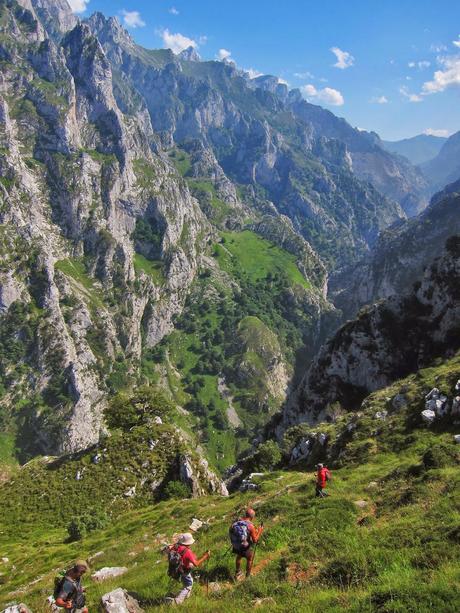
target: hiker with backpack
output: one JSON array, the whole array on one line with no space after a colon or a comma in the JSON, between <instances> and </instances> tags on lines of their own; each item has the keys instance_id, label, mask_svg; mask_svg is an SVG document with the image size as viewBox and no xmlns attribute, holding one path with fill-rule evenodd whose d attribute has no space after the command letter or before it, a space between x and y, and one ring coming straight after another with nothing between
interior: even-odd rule
<instances>
[{"instance_id":1,"label":"hiker with backpack","mask_svg":"<svg viewBox=\"0 0 460 613\"><path fill-rule=\"evenodd\" d=\"M207 551L198 559L191 549L191 545L195 542L191 533L186 533L181 535L176 544L168 546L168 575L173 578L181 581L183 588L176 597L172 598L169 597L165 599L169 605L182 604L186 599L190 597L193 585L192 569L198 567L210 558L210 550Z\"/></svg>"},{"instance_id":2,"label":"hiker with backpack","mask_svg":"<svg viewBox=\"0 0 460 613\"><path fill-rule=\"evenodd\" d=\"M256 529L252 521L255 516L255 511L249 507L245 512L244 517L237 520L232 524L229 530L229 535L232 546L233 552L236 556L236 565L235 580L242 579L241 565L242 559L246 558L246 578L250 576L254 559L255 548L260 537L263 531L263 525Z\"/></svg>"},{"instance_id":3,"label":"hiker with backpack","mask_svg":"<svg viewBox=\"0 0 460 613\"><path fill-rule=\"evenodd\" d=\"M327 481L331 480L331 473L327 467L320 463L321 464L317 464L316 490L316 497L325 497L329 495L325 490Z\"/></svg>"},{"instance_id":4,"label":"hiker with backpack","mask_svg":"<svg viewBox=\"0 0 460 613\"><path fill-rule=\"evenodd\" d=\"M82 585L82 577L89 569L88 564L83 560L77 560L71 568L55 579L54 596L56 606L61 607L72 613L88 613L88 609L85 605L85 591Z\"/></svg>"}]
</instances>

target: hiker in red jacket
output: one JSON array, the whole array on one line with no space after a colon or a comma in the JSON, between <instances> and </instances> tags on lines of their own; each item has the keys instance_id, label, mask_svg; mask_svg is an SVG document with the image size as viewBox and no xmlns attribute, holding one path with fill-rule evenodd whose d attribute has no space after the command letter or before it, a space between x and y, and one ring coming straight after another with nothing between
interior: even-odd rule
<instances>
[{"instance_id":1,"label":"hiker in red jacket","mask_svg":"<svg viewBox=\"0 0 460 613\"><path fill-rule=\"evenodd\" d=\"M191 545L195 542L191 533L185 533L179 536L177 543L168 547L168 575L173 578L181 581L183 588L178 595L174 598L169 597L165 599L166 604L173 605L178 605L183 603L186 599L190 597L193 585L192 569L197 568L210 557L210 550L207 551L198 559L191 549Z\"/></svg>"},{"instance_id":2,"label":"hiker in red jacket","mask_svg":"<svg viewBox=\"0 0 460 613\"><path fill-rule=\"evenodd\" d=\"M320 463L317 466L316 492L316 497L324 497L328 495L325 489L327 481L329 481L331 477L331 473L327 467Z\"/></svg>"},{"instance_id":3,"label":"hiker in red jacket","mask_svg":"<svg viewBox=\"0 0 460 613\"><path fill-rule=\"evenodd\" d=\"M251 573L254 557L255 546L259 539L263 531L263 524L259 528L255 528L253 521L256 512L252 509L248 508L245 513L244 517L239 519L232 524L229 530L229 536L231 541L233 552L236 556L236 567L235 580L242 580L241 563L244 557L246 560L246 577L249 577Z\"/></svg>"}]
</instances>

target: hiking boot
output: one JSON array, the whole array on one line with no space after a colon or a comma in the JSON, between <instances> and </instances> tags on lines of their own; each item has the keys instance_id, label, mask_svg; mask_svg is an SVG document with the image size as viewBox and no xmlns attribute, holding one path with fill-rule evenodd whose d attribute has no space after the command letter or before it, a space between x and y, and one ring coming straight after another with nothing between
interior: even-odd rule
<instances>
[{"instance_id":1,"label":"hiking boot","mask_svg":"<svg viewBox=\"0 0 460 613\"><path fill-rule=\"evenodd\" d=\"M242 572L240 571L234 575L234 581L237 582L242 581L244 578L244 576Z\"/></svg>"},{"instance_id":2,"label":"hiking boot","mask_svg":"<svg viewBox=\"0 0 460 613\"><path fill-rule=\"evenodd\" d=\"M175 598L170 597L166 597L164 600L165 604L171 606L173 606L177 604Z\"/></svg>"}]
</instances>

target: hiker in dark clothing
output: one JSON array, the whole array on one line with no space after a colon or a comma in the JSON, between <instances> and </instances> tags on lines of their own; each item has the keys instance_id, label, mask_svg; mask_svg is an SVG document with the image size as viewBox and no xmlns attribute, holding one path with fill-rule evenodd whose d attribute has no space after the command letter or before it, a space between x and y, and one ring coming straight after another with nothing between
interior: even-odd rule
<instances>
[{"instance_id":1,"label":"hiker in dark clothing","mask_svg":"<svg viewBox=\"0 0 460 613\"><path fill-rule=\"evenodd\" d=\"M322 464L318 464L317 467L316 490L316 497L325 497L329 494L325 490L326 485L327 481L329 481L331 477L331 473L327 467Z\"/></svg>"},{"instance_id":2,"label":"hiker in dark clothing","mask_svg":"<svg viewBox=\"0 0 460 613\"><path fill-rule=\"evenodd\" d=\"M85 598L84 589L82 585L82 577L89 567L84 560L78 560L71 569L67 571L58 587L55 600L56 605L64 608L71 613L88 613L88 609L85 605Z\"/></svg>"},{"instance_id":3,"label":"hiker in dark clothing","mask_svg":"<svg viewBox=\"0 0 460 613\"><path fill-rule=\"evenodd\" d=\"M235 580L242 579L241 565L242 559L246 558L246 577L250 577L254 558L254 549L263 531L263 525L256 529L252 522L255 516L255 511L249 507L245 513L244 517L239 519L233 523L229 530L229 534L234 554L236 554L236 565Z\"/></svg>"},{"instance_id":4,"label":"hiker in dark clothing","mask_svg":"<svg viewBox=\"0 0 460 613\"><path fill-rule=\"evenodd\" d=\"M191 595L193 583L192 569L198 567L210 558L210 551L207 551L199 560L191 549L191 545L195 542L191 533L185 533L180 536L176 544L169 546L168 551L168 558L169 562L168 575L173 578L181 581L183 588L175 598L168 597L164 600L170 605L182 604Z\"/></svg>"}]
</instances>

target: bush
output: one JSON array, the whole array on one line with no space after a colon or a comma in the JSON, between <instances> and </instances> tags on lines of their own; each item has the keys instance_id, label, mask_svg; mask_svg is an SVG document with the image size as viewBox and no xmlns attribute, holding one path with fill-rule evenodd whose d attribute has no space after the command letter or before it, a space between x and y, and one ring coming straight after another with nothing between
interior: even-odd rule
<instances>
[{"instance_id":1,"label":"bush","mask_svg":"<svg viewBox=\"0 0 460 613\"><path fill-rule=\"evenodd\" d=\"M139 388L135 393L130 396L125 393L120 393L115 396L109 404L104 414L108 427L113 429L120 428L126 431L133 427L147 424L153 417L158 416L163 419L169 415L173 410L173 406L171 402L163 392L147 386Z\"/></svg>"},{"instance_id":2,"label":"bush","mask_svg":"<svg viewBox=\"0 0 460 613\"><path fill-rule=\"evenodd\" d=\"M272 469L280 463L281 459L281 452L277 444L273 441L267 441L259 446L254 456L255 466L258 470L264 471Z\"/></svg>"},{"instance_id":3,"label":"bush","mask_svg":"<svg viewBox=\"0 0 460 613\"><path fill-rule=\"evenodd\" d=\"M447 467L457 462L456 452L453 448L445 444L439 443L432 446L425 451L422 460L426 469Z\"/></svg>"},{"instance_id":4,"label":"bush","mask_svg":"<svg viewBox=\"0 0 460 613\"><path fill-rule=\"evenodd\" d=\"M104 528L108 523L109 520L107 515L102 512L96 513L92 512L92 513L89 512L73 518L67 527L67 531L69 536L69 541L75 541L82 540L87 534L96 530Z\"/></svg>"},{"instance_id":5,"label":"bush","mask_svg":"<svg viewBox=\"0 0 460 613\"><path fill-rule=\"evenodd\" d=\"M179 499L190 498L190 488L185 484L180 481L171 481L164 487L163 494L164 499Z\"/></svg>"}]
</instances>

